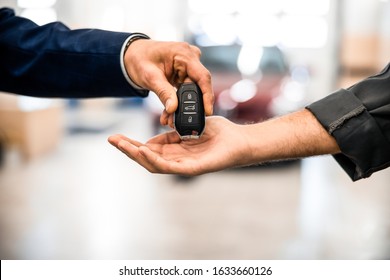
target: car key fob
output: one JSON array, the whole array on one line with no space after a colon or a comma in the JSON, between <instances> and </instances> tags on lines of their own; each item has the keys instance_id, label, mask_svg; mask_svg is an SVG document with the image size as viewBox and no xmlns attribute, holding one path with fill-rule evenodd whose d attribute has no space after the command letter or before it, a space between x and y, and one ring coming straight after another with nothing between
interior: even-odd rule
<instances>
[{"instance_id":1,"label":"car key fob","mask_svg":"<svg viewBox=\"0 0 390 280\"><path fill-rule=\"evenodd\" d=\"M202 135L205 125L205 117L202 93L198 85L194 83L182 83L177 92L178 103L178 107L175 113L174 120L174 125L176 130L180 136L181 139L198 139Z\"/></svg>"}]
</instances>

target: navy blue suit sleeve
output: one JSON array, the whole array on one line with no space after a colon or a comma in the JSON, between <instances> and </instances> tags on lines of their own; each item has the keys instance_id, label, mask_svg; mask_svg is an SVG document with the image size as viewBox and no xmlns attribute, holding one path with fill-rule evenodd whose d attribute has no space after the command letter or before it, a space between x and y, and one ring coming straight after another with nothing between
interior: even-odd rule
<instances>
[{"instance_id":1,"label":"navy blue suit sleeve","mask_svg":"<svg viewBox=\"0 0 390 280\"><path fill-rule=\"evenodd\" d=\"M27 19L15 16L14 11L3 7L0 11L0 90L25 95L43 97L77 98L100 97L146 96L145 92L135 90L126 80L120 67L120 52L123 44L130 33L112 32L94 29L87 29L71 30L60 22L51 23L43 26L39 26Z\"/></svg>"}]
</instances>

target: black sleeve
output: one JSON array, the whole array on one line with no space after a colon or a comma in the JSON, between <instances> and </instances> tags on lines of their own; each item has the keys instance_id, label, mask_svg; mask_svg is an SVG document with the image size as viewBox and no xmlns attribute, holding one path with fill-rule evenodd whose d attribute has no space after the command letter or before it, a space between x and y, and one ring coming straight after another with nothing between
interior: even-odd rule
<instances>
[{"instance_id":1,"label":"black sleeve","mask_svg":"<svg viewBox=\"0 0 390 280\"><path fill-rule=\"evenodd\" d=\"M334 136L341 150L341 153L333 156L337 161L354 181L368 177L375 172L390 166L390 63L383 71L358 83L347 89L342 89L308 106L307 109L311 111L327 131Z\"/></svg>"},{"instance_id":2,"label":"black sleeve","mask_svg":"<svg viewBox=\"0 0 390 280\"><path fill-rule=\"evenodd\" d=\"M113 32L95 29L85 29L71 30L60 22L56 22L40 26L29 20L15 15L13 10L6 8L0 8L0 90L25 95L44 97L80 98L95 97L147 96L147 91L136 91L127 81L122 71L120 63L120 53L123 44L131 33Z\"/></svg>"}]
</instances>

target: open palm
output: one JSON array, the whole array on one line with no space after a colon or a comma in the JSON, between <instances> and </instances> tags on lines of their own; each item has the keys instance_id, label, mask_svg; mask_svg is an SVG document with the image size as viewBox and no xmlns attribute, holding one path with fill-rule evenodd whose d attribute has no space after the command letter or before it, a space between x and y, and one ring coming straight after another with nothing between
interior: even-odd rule
<instances>
[{"instance_id":1,"label":"open palm","mask_svg":"<svg viewBox=\"0 0 390 280\"><path fill-rule=\"evenodd\" d=\"M240 126L231 122L224 118L220 117L208 117L206 120L206 127L204 133L199 139L186 140L182 140L174 130L154 137L144 144L121 135L114 135L109 138L109 142L135 161L153 173L160 173L188 175L192 176L224 169L238 164L240 160L241 155L239 142L243 140L242 136L238 131Z\"/></svg>"}]
</instances>

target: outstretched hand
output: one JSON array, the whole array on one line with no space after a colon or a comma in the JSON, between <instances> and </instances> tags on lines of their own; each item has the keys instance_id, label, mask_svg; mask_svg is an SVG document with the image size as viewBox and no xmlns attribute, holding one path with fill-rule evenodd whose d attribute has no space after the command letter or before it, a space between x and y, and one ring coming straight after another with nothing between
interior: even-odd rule
<instances>
[{"instance_id":1,"label":"outstretched hand","mask_svg":"<svg viewBox=\"0 0 390 280\"><path fill-rule=\"evenodd\" d=\"M189 140L181 140L176 132L172 131L156 136L152 138L144 144L121 135L116 135L109 137L108 141L130 158L138 163L152 173L175 174L190 176L221 170L230 167L245 164L248 158L245 158L246 144L245 137L240 131L241 126L233 123L222 117L208 117L206 120L206 128L201 138Z\"/></svg>"}]
</instances>

